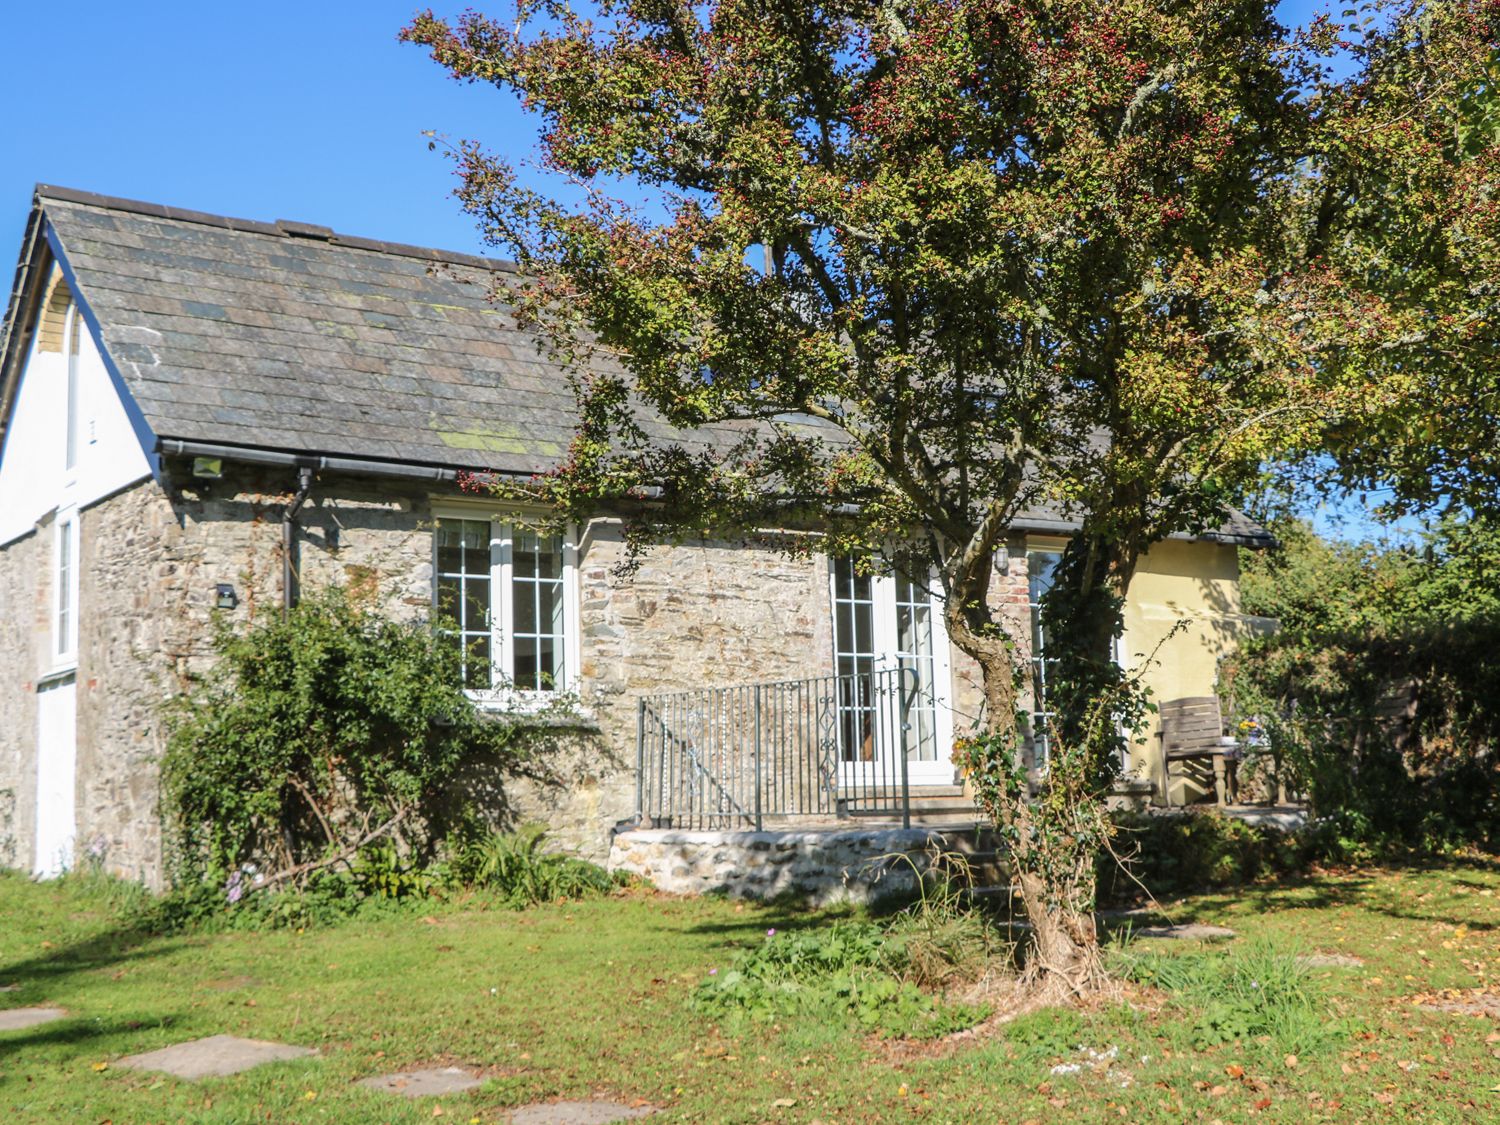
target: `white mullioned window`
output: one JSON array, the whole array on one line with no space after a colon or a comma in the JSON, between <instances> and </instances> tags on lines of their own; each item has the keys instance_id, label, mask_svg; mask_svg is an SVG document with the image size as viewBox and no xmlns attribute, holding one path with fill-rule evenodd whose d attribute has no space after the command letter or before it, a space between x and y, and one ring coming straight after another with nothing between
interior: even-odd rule
<instances>
[{"instance_id":1,"label":"white mullioned window","mask_svg":"<svg viewBox=\"0 0 1500 1125\"><path fill-rule=\"evenodd\" d=\"M78 642L79 542L79 516L75 511L59 517L56 523L54 561L53 602L53 655L55 662L62 664L76 659Z\"/></svg>"},{"instance_id":2,"label":"white mullioned window","mask_svg":"<svg viewBox=\"0 0 1500 1125\"><path fill-rule=\"evenodd\" d=\"M516 522L457 512L438 514L434 536L434 611L440 627L461 646L464 686L475 693L554 693L576 688L578 661L576 547L563 536L536 532Z\"/></svg>"}]
</instances>

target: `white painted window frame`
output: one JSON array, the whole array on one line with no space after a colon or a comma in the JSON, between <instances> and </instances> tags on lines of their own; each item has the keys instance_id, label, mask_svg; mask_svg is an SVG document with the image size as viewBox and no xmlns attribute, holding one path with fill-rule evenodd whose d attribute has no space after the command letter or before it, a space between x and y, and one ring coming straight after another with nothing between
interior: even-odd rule
<instances>
[{"instance_id":1,"label":"white painted window frame","mask_svg":"<svg viewBox=\"0 0 1500 1125\"><path fill-rule=\"evenodd\" d=\"M431 539L432 580L431 585L432 608L436 614L438 594L437 520L461 520L488 522L490 530L490 652L492 688L467 690L466 694L481 706L498 710L541 710L561 697L578 691L581 671L580 604L578 554L579 530L570 524L562 536L563 657L564 683L561 689L517 689L508 685L514 666L514 604L512 547L517 526L524 527L527 516L538 514L524 510L496 511L492 504L434 503L432 510L434 524Z\"/></svg>"},{"instance_id":2,"label":"white painted window frame","mask_svg":"<svg viewBox=\"0 0 1500 1125\"><path fill-rule=\"evenodd\" d=\"M55 522L52 569L51 644L53 673L77 667L80 629L79 600L80 580L81 529L78 509L72 508L59 511ZM65 545L67 549L68 566L65 574L63 564ZM68 613L65 626L62 618L65 605Z\"/></svg>"},{"instance_id":3,"label":"white painted window frame","mask_svg":"<svg viewBox=\"0 0 1500 1125\"><path fill-rule=\"evenodd\" d=\"M937 758L932 762L910 762L918 770L912 777L912 784L945 784L952 781L954 772L951 758L954 741L953 684L950 643L944 610L945 599L936 576L931 574L925 586L931 599L931 641L933 648L932 672L937 748ZM878 672L896 667L899 649L895 574L883 566L871 575L871 596L873 667ZM832 556L825 556L834 665L836 674L839 649L837 609L839 602L837 560ZM862 762L844 762L840 765L846 772L865 767Z\"/></svg>"}]
</instances>

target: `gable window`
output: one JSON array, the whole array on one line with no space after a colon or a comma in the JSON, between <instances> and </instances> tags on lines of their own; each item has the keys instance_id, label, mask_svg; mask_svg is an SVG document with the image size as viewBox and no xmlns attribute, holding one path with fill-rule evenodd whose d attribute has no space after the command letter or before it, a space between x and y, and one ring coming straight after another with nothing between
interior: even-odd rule
<instances>
[{"instance_id":1,"label":"gable window","mask_svg":"<svg viewBox=\"0 0 1500 1125\"><path fill-rule=\"evenodd\" d=\"M65 361L66 393L64 449L64 469L69 470L76 468L78 457L80 400L80 374L81 320L76 302L70 302L65 313L63 336L63 348Z\"/></svg>"},{"instance_id":2,"label":"gable window","mask_svg":"<svg viewBox=\"0 0 1500 1125\"><path fill-rule=\"evenodd\" d=\"M577 642L574 549L559 535L541 534L515 523L458 516L439 516L434 537L434 609L441 628L460 646L464 686L474 692L513 691L532 693L566 691L575 686Z\"/></svg>"},{"instance_id":3,"label":"gable window","mask_svg":"<svg viewBox=\"0 0 1500 1125\"><path fill-rule=\"evenodd\" d=\"M53 657L57 663L66 663L76 658L77 646L78 561L79 531L77 512L59 518L56 524L54 561L53 634Z\"/></svg>"}]
</instances>

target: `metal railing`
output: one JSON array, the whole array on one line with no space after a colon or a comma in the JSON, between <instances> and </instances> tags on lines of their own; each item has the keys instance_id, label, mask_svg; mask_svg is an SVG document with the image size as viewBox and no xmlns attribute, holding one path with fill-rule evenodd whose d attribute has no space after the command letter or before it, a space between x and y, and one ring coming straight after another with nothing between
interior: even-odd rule
<instances>
[{"instance_id":1,"label":"metal railing","mask_svg":"<svg viewBox=\"0 0 1500 1125\"><path fill-rule=\"evenodd\" d=\"M911 667L886 670L656 695L642 698L638 703L636 820L641 825L693 829L761 829L768 819L889 813L910 826L909 758L913 713L921 683Z\"/></svg>"}]
</instances>

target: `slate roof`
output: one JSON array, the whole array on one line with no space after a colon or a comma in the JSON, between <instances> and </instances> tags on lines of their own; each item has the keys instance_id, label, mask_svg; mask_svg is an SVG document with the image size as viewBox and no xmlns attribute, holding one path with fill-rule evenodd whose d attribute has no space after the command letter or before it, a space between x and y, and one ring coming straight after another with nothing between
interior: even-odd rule
<instances>
[{"instance_id":1,"label":"slate roof","mask_svg":"<svg viewBox=\"0 0 1500 1125\"><path fill-rule=\"evenodd\" d=\"M488 300L494 271L508 267L482 258L357 239L297 222L258 223L112 199L44 186L37 193L85 303L98 319L104 345L157 437L465 468L531 473L556 463L574 433L575 401L563 368L539 355L534 341Z\"/></svg>"},{"instance_id":2,"label":"slate roof","mask_svg":"<svg viewBox=\"0 0 1500 1125\"><path fill-rule=\"evenodd\" d=\"M37 188L37 208L54 235L84 304L97 320L105 350L157 438L454 468L528 474L550 468L563 456L575 430L576 402L564 368L539 353L534 339L488 299L496 271L513 268L496 260L347 236L307 223L241 220L42 185ZM1213 537L1254 543L1268 538L1262 528L1238 514ZM1028 512L1027 527L1062 531L1071 525L1061 512ZM743 426L730 424L696 430L693 437L711 444L733 440ZM23 261L11 303L11 333L22 299ZM665 423L644 419L645 428L667 434Z\"/></svg>"}]
</instances>

